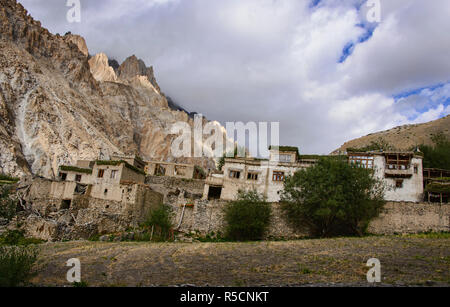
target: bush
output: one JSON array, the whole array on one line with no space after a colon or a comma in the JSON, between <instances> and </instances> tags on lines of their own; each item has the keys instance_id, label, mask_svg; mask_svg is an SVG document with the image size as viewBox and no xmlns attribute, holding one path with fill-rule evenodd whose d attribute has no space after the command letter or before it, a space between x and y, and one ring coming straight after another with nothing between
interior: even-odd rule
<instances>
[{"instance_id":1,"label":"bush","mask_svg":"<svg viewBox=\"0 0 450 307\"><path fill-rule=\"evenodd\" d=\"M5 219L10 220L16 215L18 202L17 201L10 198L10 190L8 186L0 186L0 217Z\"/></svg>"},{"instance_id":2,"label":"bush","mask_svg":"<svg viewBox=\"0 0 450 307\"><path fill-rule=\"evenodd\" d=\"M8 230L7 232L0 237L0 244L4 245L8 245L25 246L33 244L39 244L45 241L37 239L29 238L25 238L24 233L23 231L15 230Z\"/></svg>"},{"instance_id":3,"label":"bush","mask_svg":"<svg viewBox=\"0 0 450 307\"><path fill-rule=\"evenodd\" d=\"M149 241L151 237L151 239L157 241L165 241L171 238L173 233L172 230L173 226L172 221L172 215L173 213L171 207L165 205L161 205L160 207L151 211L150 212L146 220L143 225L144 227L153 228L153 237L150 233L144 234L141 240L145 241Z\"/></svg>"},{"instance_id":4,"label":"bush","mask_svg":"<svg viewBox=\"0 0 450 307\"><path fill-rule=\"evenodd\" d=\"M299 229L307 228L313 237L326 237L346 235L364 235L371 219L379 215L385 203L384 198L385 189L382 181L374 177L374 171L350 165L346 159L339 159L321 158L315 166L296 172L293 177L287 179L285 183L285 189L282 195L282 202L281 207L289 223Z\"/></svg>"},{"instance_id":5,"label":"bush","mask_svg":"<svg viewBox=\"0 0 450 307\"><path fill-rule=\"evenodd\" d=\"M37 251L35 248L25 247L14 247L0 246L0 287L15 287L25 285L32 275L32 268L37 259Z\"/></svg>"},{"instance_id":6,"label":"bush","mask_svg":"<svg viewBox=\"0 0 450 307\"><path fill-rule=\"evenodd\" d=\"M237 200L229 203L224 207L225 220L227 225L226 228L226 237L231 240L242 241L261 240L269 228L272 214L272 209L270 204L266 202L264 198L255 191L243 192L245 191L240 191Z\"/></svg>"}]
</instances>

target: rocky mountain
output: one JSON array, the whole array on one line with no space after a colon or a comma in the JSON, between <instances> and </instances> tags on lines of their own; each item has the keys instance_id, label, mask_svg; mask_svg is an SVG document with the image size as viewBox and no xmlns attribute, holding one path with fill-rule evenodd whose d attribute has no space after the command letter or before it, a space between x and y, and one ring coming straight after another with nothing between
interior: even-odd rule
<instances>
[{"instance_id":1,"label":"rocky mountain","mask_svg":"<svg viewBox=\"0 0 450 307\"><path fill-rule=\"evenodd\" d=\"M334 152L332 153L345 152L347 148L361 148L369 145L373 142L379 142L380 139L399 150L409 150L413 147L421 144L432 145L432 136L442 132L450 138L450 115L437 120L422 124L400 126L389 130L372 134L347 142Z\"/></svg>"},{"instance_id":2,"label":"rocky mountain","mask_svg":"<svg viewBox=\"0 0 450 307\"><path fill-rule=\"evenodd\" d=\"M109 60L105 54L98 54L89 59L88 49L83 38L69 33L64 36L52 34L28 14L24 7L15 0L0 0L0 171L17 177L31 173L49 178L55 177L59 165L73 163L79 159L106 159L113 154L138 154L145 159L175 160L170 154L171 143L176 136L169 134L173 123L181 121L193 126L193 121L186 112L172 109L157 83L152 68L133 55L117 67L117 62ZM195 159L184 158L179 162L194 162L208 168L214 168L214 160L204 158Z\"/></svg>"}]
</instances>

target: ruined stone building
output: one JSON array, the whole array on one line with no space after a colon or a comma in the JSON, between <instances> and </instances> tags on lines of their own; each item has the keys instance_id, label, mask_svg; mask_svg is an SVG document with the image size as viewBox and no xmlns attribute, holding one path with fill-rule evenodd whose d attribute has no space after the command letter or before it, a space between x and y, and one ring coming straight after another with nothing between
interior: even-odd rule
<instances>
[{"instance_id":1,"label":"ruined stone building","mask_svg":"<svg viewBox=\"0 0 450 307\"><path fill-rule=\"evenodd\" d=\"M78 161L76 166L60 166L57 180L34 180L29 188L29 192L26 198L28 203L32 204L32 214L24 222L26 231L28 235L46 240L55 240L88 238L93 235L112 233L136 226L143 222L153 208L160 206L163 202L163 196L145 184L145 174L142 163L137 159L131 158L126 160L91 161Z\"/></svg>"},{"instance_id":2,"label":"ruined stone building","mask_svg":"<svg viewBox=\"0 0 450 307\"><path fill-rule=\"evenodd\" d=\"M147 163L145 167L145 172L150 176L162 176L179 178L190 179L205 179L206 175L200 167L192 164L187 164L173 163L156 161L152 161Z\"/></svg>"}]
</instances>

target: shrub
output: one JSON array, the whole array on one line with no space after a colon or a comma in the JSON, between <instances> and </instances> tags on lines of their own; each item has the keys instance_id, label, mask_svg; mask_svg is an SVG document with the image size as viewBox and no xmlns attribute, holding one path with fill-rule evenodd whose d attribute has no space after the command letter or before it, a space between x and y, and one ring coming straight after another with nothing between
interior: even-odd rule
<instances>
[{"instance_id":1,"label":"shrub","mask_svg":"<svg viewBox=\"0 0 450 307\"><path fill-rule=\"evenodd\" d=\"M5 219L10 220L16 215L17 207L17 201L10 198L10 191L8 186L0 186L0 217Z\"/></svg>"},{"instance_id":2,"label":"shrub","mask_svg":"<svg viewBox=\"0 0 450 307\"><path fill-rule=\"evenodd\" d=\"M159 208L151 210L146 220L143 225L144 227L153 228L153 235L152 240L159 241L164 241L170 238L172 234L172 230L173 226L172 221L172 215L173 213L171 207L166 205L161 205ZM151 234L144 234L144 240L150 240Z\"/></svg>"},{"instance_id":3,"label":"shrub","mask_svg":"<svg viewBox=\"0 0 450 307\"><path fill-rule=\"evenodd\" d=\"M9 247L5 246L0 246L0 287L15 287L25 285L32 275L32 268L37 258L37 250L33 248L21 246L22 247L14 246Z\"/></svg>"},{"instance_id":4,"label":"shrub","mask_svg":"<svg viewBox=\"0 0 450 307\"><path fill-rule=\"evenodd\" d=\"M23 231L15 230L8 230L7 232L0 237L0 244L7 245L25 246L33 244L39 244L45 241L37 239L31 238L26 238Z\"/></svg>"},{"instance_id":5,"label":"shrub","mask_svg":"<svg viewBox=\"0 0 450 307\"><path fill-rule=\"evenodd\" d=\"M242 241L257 240L261 240L269 228L272 214L272 209L270 204L266 202L264 198L255 191L243 192L245 191L239 191L238 198L237 200L229 203L224 207L225 220L227 225L226 228L226 237L232 240Z\"/></svg>"},{"instance_id":6,"label":"shrub","mask_svg":"<svg viewBox=\"0 0 450 307\"><path fill-rule=\"evenodd\" d=\"M366 231L371 219L379 215L385 203L384 198L384 185L379 179L375 178L373 170L364 169L348 163L347 159L339 159L321 158L315 166L296 172L293 177L288 178L285 183L285 189L282 195L282 202L281 207L289 223L296 228L307 228L313 237L327 237L345 235L357 235L362 236Z\"/></svg>"}]
</instances>

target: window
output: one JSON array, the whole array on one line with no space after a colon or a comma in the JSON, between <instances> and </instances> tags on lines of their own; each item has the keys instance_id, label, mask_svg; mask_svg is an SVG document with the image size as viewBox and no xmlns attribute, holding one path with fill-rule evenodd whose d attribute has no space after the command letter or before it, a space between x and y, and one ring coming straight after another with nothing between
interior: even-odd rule
<instances>
[{"instance_id":1,"label":"window","mask_svg":"<svg viewBox=\"0 0 450 307\"><path fill-rule=\"evenodd\" d=\"M279 182L284 181L285 177L285 173L284 172L274 171L273 174L273 181Z\"/></svg>"},{"instance_id":2,"label":"window","mask_svg":"<svg viewBox=\"0 0 450 307\"><path fill-rule=\"evenodd\" d=\"M103 178L104 176L105 170L103 169L99 169L98 172L98 178Z\"/></svg>"},{"instance_id":3,"label":"window","mask_svg":"<svg viewBox=\"0 0 450 307\"><path fill-rule=\"evenodd\" d=\"M75 180L77 182L81 182L82 176L83 175L76 175Z\"/></svg>"},{"instance_id":4,"label":"window","mask_svg":"<svg viewBox=\"0 0 450 307\"><path fill-rule=\"evenodd\" d=\"M374 168L374 157L372 156L350 156L349 159L351 164L357 165L357 166L361 168L372 169Z\"/></svg>"},{"instance_id":5,"label":"window","mask_svg":"<svg viewBox=\"0 0 450 307\"><path fill-rule=\"evenodd\" d=\"M116 170L112 170L111 173L111 179L116 179L118 171Z\"/></svg>"},{"instance_id":6,"label":"window","mask_svg":"<svg viewBox=\"0 0 450 307\"><path fill-rule=\"evenodd\" d=\"M240 179L240 176L241 172L239 171L235 171L231 170L229 174L229 177L235 179Z\"/></svg>"},{"instance_id":7,"label":"window","mask_svg":"<svg viewBox=\"0 0 450 307\"><path fill-rule=\"evenodd\" d=\"M60 177L62 181L66 181L67 177L67 173L60 173Z\"/></svg>"},{"instance_id":8,"label":"window","mask_svg":"<svg viewBox=\"0 0 450 307\"><path fill-rule=\"evenodd\" d=\"M396 180L396 188L403 188L403 180Z\"/></svg>"},{"instance_id":9,"label":"window","mask_svg":"<svg viewBox=\"0 0 450 307\"><path fill-rule=\"evenodd\" d=\"M291 155L289 155L283 154L285 155L280 155L279 158L280 158L280 162L290 163L291 161Z\"/></svg>"},{"instance_id":10,"label":"window","mask_svg":"<svg viewBox=\"0 0 450 307\"><path fill-rule=\"evenodd\" d=\"M414 165L414 173L417 174L418 174L418 168L419 170L418 165Z\"/></svg>"},{"instance_id":11,"label":"window","mask_svg":"<svg viewBox=\"0 0 450 307\"><path fill-rule=\"evenodd\" d=\"M258 173L254 173L250 172L249 171L247 179L250 180L257 181L258 179Z\"/></svg>"},{"instance_id":12,"label":"window","mask_svg":"<svg viewBox=\"0 0 450 307\"><path fill-rule=\"evenodd\" d=\"M105 197L108 193L108 189L105 189L104 192Z\"/></svg>"}]
</instances>

